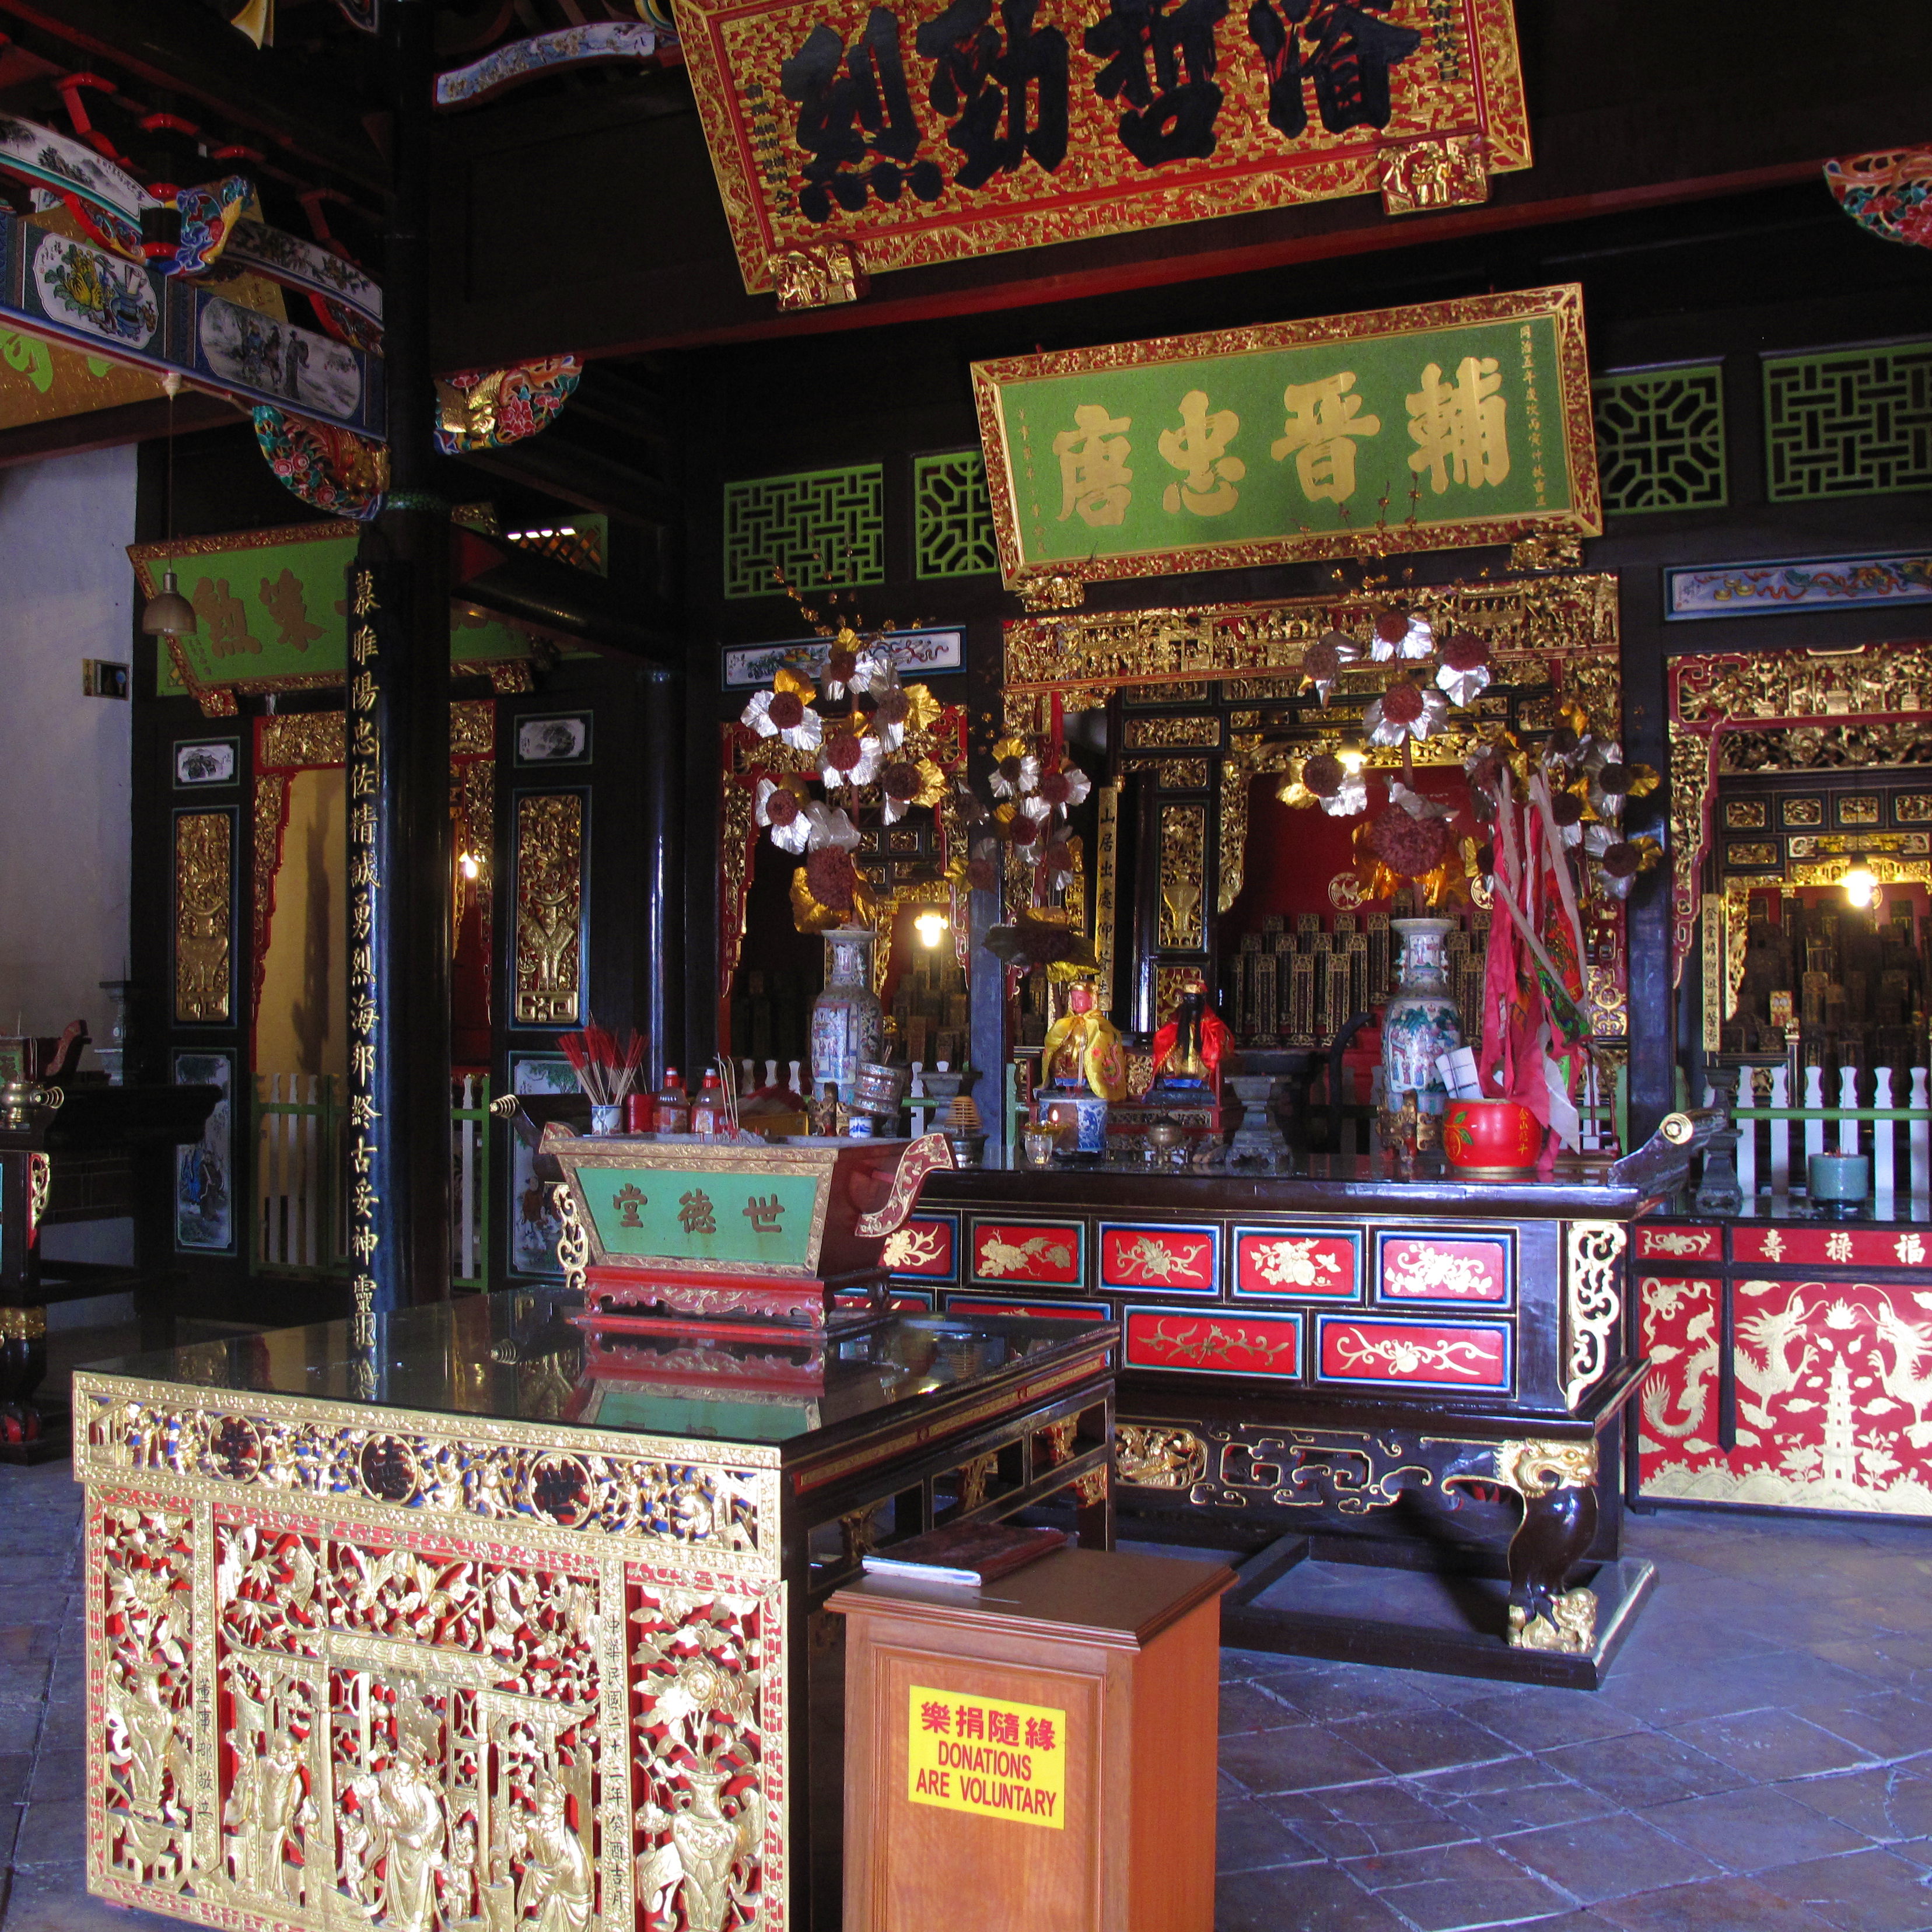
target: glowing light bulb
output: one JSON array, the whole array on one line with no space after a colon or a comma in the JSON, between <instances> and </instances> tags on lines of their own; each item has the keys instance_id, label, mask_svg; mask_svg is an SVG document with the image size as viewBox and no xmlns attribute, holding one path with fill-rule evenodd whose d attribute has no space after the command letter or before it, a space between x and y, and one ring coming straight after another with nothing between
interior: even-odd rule
<instances>
[{"instance_id":1,"label":"glowing light bulb","mask_svg":"<svg viewBox=\"0 0 1932 1932\"><path fill-rule=\"evenodd\" d=\"M938 947L949 928L948 922L944 915L937 911L929 910L917 914L914 922L914 928L922 945L929 950Z\"/></svg>"},{"instance_id":2,"label":"glowing light bulb","mask_svg":"<svg viewBox=\"0 0 1932 1932\"><path fill-rule=\"evenodd\" d=\"M458 860L459 868L465 879L474 880L478 877L482 870L481 862L475 854L466 851L460 855Z\"/></svg>"},{"instance_id":3,"label":"glowing light bulb","mask_svg":"<svg viewBox=\"0 0 1932 1932\"><path fill-rule=\"evenodd\" d=\"M1861 863L1850 866L1843 875L1840 882L1850 905L1860 909L1870 908L1878 895L1878 881L1868 867Z\"/></svg>"},{"instance_id":4,"label":"glowing light bulb","mask_svg":"<svg viewBox=\"0 0 1932 1932\"><path fill-rule=\"evenodd\" d=\"M1340 760L1347 772L1352 776L1359 774L1365 764L1365 756L1360 750L1348 749L1340 752Z\"/></svg>"}]
</instances>

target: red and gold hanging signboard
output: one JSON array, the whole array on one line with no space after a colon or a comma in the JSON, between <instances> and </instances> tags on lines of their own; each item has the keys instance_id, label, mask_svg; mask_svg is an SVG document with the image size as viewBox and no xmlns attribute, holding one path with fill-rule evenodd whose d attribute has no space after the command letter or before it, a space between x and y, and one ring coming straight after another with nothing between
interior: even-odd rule
<instances>
[{"instance_id":1,"label":"red and gold hanging signboard","mask_svg":"<svg viewBox=\"0 0 1932 1932\"><path fill-rule=\"evenodd\" d=\"M1189 220L1378 191L1390 214L1485 200L1489 175L1529 166L1530 145L1510 0L1258 0L1246 8L1220 0L689 0L678 16L684 48L746 287L796 308L856 298L868 274Z\"/></svg>"}]
</instances>

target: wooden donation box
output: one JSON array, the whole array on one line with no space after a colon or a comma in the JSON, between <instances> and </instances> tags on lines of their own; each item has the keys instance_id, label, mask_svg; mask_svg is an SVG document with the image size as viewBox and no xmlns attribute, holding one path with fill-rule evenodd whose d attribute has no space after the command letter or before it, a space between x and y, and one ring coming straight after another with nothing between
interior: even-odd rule
<instances>
[{"instance_id":1,"label":"wooden donation box","mask_svg":"<svg viewBox=\"0 0 1932 1932\"><path fill-rule=\"evenodd\" d=\"M672 1336L586 1336L567 1295L514 1290L381 1316L211 1342L99 1366L74 1380L76 1472L86 1486L88 1885L102 1897L218 1927L364 1927L408 1932L808 1932L815 1868L828 1890L836 1846L814 1846L806 1818L812 1779L812 1612L848 1578L876 1525L927 1528L940 1500L962 1520L993 1518L1077 1487L1091 1533L1103 1540L1115 1330L1110 1325L892 1317L844 1334L721 1340L694 1322Z\"/></svg>"},{"instance_id":2,"label":"wooden donation box","mask_svg":"<svg viewBox=\"0 0 1932 1932\"><path fill-rule=\"evenodd\" d=\"M847 1616L845 1932L929 1932L933 1927L1025 1928L1027 1932L1210 1932L1213 1925L1220 1593L1234 1574L1220 1563L1068 1549L975 1589L871 1576L834 1594L828 1607Z\"/></svg>"}]
</instances>

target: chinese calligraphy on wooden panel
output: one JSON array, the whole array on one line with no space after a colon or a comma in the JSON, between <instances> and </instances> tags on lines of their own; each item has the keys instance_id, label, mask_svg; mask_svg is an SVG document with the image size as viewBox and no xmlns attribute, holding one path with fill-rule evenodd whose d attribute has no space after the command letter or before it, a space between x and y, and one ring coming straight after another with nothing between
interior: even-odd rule
<instances>
[{"instance_id":1,"label":"chinese calligraphy on wooden panel","mask_svg":"<svg viewBox=\"0 0 1932 1932\"><path fill-rule=\"evenodd\" d=\"M1243 13L1222 0L1112 0L1087 8L1060 0L694 0L680 10L680 32L746 287L796 306L855 298L865 274L1380 189L1391 214L1485 200L1488 173L1528 166L1530 152L1510 0L1257 0Z\"/></svg>"},{"instance_id":2,"label":"chinese calligraphy on wooden panel","mask_svg":"<svg viewBox=\"0 0 1932 1932\"><path fill-rule=\"evenodd\" d=\"M1594 535L1602 528L1580 287L1569 285L1445 303L974 364L975 388L1003 573L1013 587L1282 562L1294 559L1502 543L1543 532Z\"/></svg>"}]
</instances>

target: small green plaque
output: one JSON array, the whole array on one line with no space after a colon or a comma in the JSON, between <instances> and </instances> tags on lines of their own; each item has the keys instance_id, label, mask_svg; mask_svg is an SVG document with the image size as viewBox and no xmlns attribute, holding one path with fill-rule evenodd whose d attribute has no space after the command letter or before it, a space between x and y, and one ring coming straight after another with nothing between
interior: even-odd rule
<instances>
[{"instance_id":1,"label":"small green plaque","mask_svg":"<svg viewBox=\"0 0 1932 1932\"><path fill-rule=\"evenodd\" d=\"M683 1170L580 1167L576 1184L607 1255L658 1258L671 1264L722 1263L754 1270L761 1266L796 1272L809 1267L810 1238L818 1182L814 1175L778 1174L754 1168Z\"/></svg>"}]
</instances>

